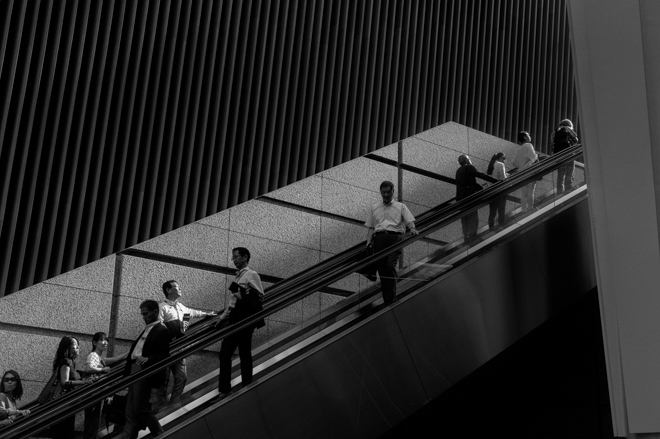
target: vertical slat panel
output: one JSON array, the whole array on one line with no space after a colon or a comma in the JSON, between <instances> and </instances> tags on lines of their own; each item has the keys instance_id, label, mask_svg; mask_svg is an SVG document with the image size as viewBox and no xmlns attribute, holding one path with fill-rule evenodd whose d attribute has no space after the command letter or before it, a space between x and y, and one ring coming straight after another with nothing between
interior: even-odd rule
<instances>
[{"instance_id":1,"label":"vertical slat panel","mask_svg":"<svg viewBox=\"0 0 660 439\"><path fill-rule=\"evenodd\" d=\"M311 175L447 121L454 121L511 141L520 129L531 130L537 149L547 152L549 134L563 116L579 122L567 23L565 0L364 0L199 0L97 1L9 0L0 3L0 259L0 295L8 294Z\"/></svg>"},{"instance_id":2,"label":"vertical slat panel","mask_svg":"<svg viewBox=\"0 0 660 439\"><path fill-rule=\"evenodd\" d=\"M7 136L10 140L9 144L10 158L16 150L16 160L8 160L12 167L3 173L2 185L9 193L2 192L2 199L0 207L0 218L7 218L7 221L2 221L0 241L0 245L11 253L11 258L6 259L7 262L0 267L0 291L5 290L8 285L11 290L16 289L20 279L12 279L11 283L7 285L7 274L12 270L21 271L20 250L14 241L18 222L19 211L21 207L21 197L23 190L29 149L25 148L16 149L19 143L28 143L32 130L38 85L28 90L28 82L32 70L36 70L36 75L40 76L41 67L39 58L33 59L34 44L38 23L41 1L36 1L29 12L27 30L28 35L21 55L23 59L19 64L17 85L19 90L16 108L10 132L12 136ZM26 96L28 92L34 97L28 105L25 117L24 113ZM36 68L32 65L32 61L36 61ZM8 200L9 208L6 208Z\"/></svg>"}]
</instances>

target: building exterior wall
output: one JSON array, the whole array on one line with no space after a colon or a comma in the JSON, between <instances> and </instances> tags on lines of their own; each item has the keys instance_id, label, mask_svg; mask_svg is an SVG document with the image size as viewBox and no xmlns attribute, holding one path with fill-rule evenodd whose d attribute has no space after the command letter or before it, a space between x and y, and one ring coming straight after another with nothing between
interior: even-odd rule
<instances>
[{"instance_id":1,"label":"building exterior wall","mask_svg":"<svg viewBox=\"0 0 660 439\"><path fill-rule=\"evenodd\" d=\"M0 262L0 296L7 295L197 221L450 121L499 137L512 140L520 128L535 133L538 148L546 152L550 132L564 116L578 123L565 1L525 0L464 1L460 0L366 0L362 1L224 0L81 1L0 1Z\"/></svg>"},{"instance_id":2,"label":"building exterior wall","mask_svg":"<svg viewBox=\"0 0 660 439\"><path fill-rule=\"evenodd\" d=\"M597 266L598 287L615 437L660 438L660 419L657 414L660 403L660 349L660 328L658 324L660 272L659 214L660 196L660 158L658 154L660 119L660 56L655 48L660 38L660 4L652 1L604 1L576 0L569 3L572 36L583 126L595 258Z\"/></svg>"}]
</instances>

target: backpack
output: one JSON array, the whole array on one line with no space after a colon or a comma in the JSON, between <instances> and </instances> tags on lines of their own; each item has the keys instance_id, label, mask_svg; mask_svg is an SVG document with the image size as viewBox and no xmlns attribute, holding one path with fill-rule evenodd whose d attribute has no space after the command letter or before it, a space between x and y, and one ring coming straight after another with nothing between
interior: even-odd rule
<instances>
[{"instance_id":1,"label":"backpack","mask_svg":"<svg viewBox=\"0 0 660 439\"><path fill-rule=\"evenodd\" d=\"M553 142L553 153L557 153L572 146L577 143L577 139L575 135L569 127L565 126L560 126L555 132Z\"/></svg>"}]
</instances>

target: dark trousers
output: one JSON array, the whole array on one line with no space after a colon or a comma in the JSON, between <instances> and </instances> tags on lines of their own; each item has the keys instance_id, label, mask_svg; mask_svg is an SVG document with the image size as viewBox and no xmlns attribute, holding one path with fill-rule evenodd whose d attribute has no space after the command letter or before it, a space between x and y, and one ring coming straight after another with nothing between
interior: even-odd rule
<instances>
[{"instance_id":1,"label":"dark trousers","mask_svg":"<svg viewBox=\"0 0 660 439\"><path fill-rule=\"evenodd\" d=\"M96 439L99 429L102 409L103 403L98 404L85 409L84 430L83 439Z\"/></svg>"},{"instance_id":2,"label":"dark trousers","mask_svg":"<svg viewBox=\"0 0 660 439\"><path fill-rule=\"evenodd\" d=\"M505 213L506 199L505 197L501 197L490 203L489 208L490 208L489 213L488 222L490 231L495 229L495 219L497 215L499 226L503 226L505 221Z\"/></svg>"},{"instance_id":3,"label":"dark trousers","mask_svg":"<svg viewBox=\"0 0 660 439\"><path fill-rule=\"evenodd\" d=\"M71 439L75 434L75 414L65 419L54 425L50 429L50 437L54 439Z\"/></svg>"},{"instance_id":4,"label":"dark trousers","mask_svg":"<svg viewBox=\"0 0 660 439\"><path fill-rule=\"evenodd\" d=\"M396 299L397 270L396 266L401 253L400 249L390 254L386 257L377 262L376 266L381 280L381 287L384 303L387 305L393 303ZM401 235L380 233L376 233L373 237L374 252L378 252L397 243L402 239Z\"/></svg>"},{"instance_id":5,"label":"dark trousers","mask_svg":"<svg viewBox=\"0 0 660 439\"><path fill-rule=\"evenodd\" d=\"M219 354L219 359L220 367L218 388L220 393L227 393L231 392L231 360L234 352L238 348L240 360L242 382L242 386L246 386L252 382L253 370L251 346L252 334L254 329L250 328L239 332L224 339Z\"/></svg>"},{"instance_id":6,"label":"dark trousers","mask_svg":"<svg viewBox=\"0 0 660 439\"><path fill-rule=\"evenodd\" d=\"M478 228L478 213L479 212L475 211L468 214L461 218L462 229L465 243L472 239L476 237Z\"/></svg>"},{"instance_id":7,"label":"dark trousers","mask_svg":"<svg viewBox=\"0 0 660 439\"><path fill-rule=\"evenodd\" d=\"M145 427L149 428L150 432L155 437L163 433L164 431L156 416L160 397L160 388L151 388L148 377L135 383L129 387L126 406L126 424L123 437L127 437L131 439L137 438L139 431ZM132 364L131 373L135 373L142 369L138 364Z\"/></svg>"},{"instance_id":8,"label":"dark trousers","mask_svg":"<svg viewBox=\"0 0 660 439\"><path fill-rule=\"evenodd\" d=\"M567 191L572 189L574 177L575 162L573 161L557 169L557 195L562 193L565 189Z\"/></svg>"}]
</instances>

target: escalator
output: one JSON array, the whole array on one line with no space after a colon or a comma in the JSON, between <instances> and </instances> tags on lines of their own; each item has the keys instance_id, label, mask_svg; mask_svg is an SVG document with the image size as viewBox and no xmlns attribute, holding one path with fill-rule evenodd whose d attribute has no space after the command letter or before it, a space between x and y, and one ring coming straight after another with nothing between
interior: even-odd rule
<instances>
[{"instance_id":1,"label":"escalator","mask_svg":"<svg viewBox=\"0 0 660 439\"><path fill-rule=\"evenodd\" d=\"M554 190L555 169L578 158L582 150L578 145L458 203L445 203L420 216L416 223L420 234L369 258L358 261L361 246L354 247L269 288L262 312L239 324L216 331L207 321L194 326L185 337L173 343L171 358L133 376L122 378L118 369L95 384L66 395L56 401L34 409L31 415L0 431L0 439L28 437L64 418L124 389L132 383L178 360L209 346L259 320L291 307L328 285L339 285L355 292L355 272L392 251L404 250L398 284L398 303L384 308L377 283L368 285L255 350L255 382L242 390L237 376L233 396L217 403L208 402L216 395L217 371L187 386L185 407L160 414L168 437L288 437L377 437L464 377L564 307L595 286L585 185L558 196ZM482 219L488 216L488 204L501 197L507 197L507 224L494 232L483 226L477 242L462 242L460 218L477 209ZM537 195L534 212L521 214L515 191L536 181Z\"/></svg>"}]
</instances>

